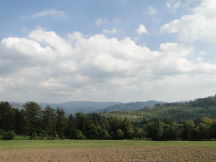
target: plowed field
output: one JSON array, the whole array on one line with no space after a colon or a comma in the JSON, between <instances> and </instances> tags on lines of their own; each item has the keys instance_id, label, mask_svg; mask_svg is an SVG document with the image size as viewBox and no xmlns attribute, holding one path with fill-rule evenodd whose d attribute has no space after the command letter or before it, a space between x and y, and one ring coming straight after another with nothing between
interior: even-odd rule
<instances>
[{"instance_id":1,"label":"plowed field","mask_svg":"<svg viewBox=\"0 0 216 162\"><path fill-rule=\"evenodd\" d=\"M104 147L82 148L52 148L30 149L20 149L0 150L0 161L3 162L143 162L186 162L184 161L193 162L216 162L216 147L206 147L184 146L147 146L145 147Z\"/></svg>"}]
</instances>

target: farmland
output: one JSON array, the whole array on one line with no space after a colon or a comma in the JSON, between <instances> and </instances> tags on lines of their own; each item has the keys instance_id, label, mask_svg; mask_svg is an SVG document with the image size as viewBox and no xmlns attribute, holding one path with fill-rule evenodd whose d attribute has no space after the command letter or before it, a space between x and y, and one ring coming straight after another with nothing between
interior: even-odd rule
<instances>
[{"instance_id":1,"label":"farmland","mask_svg":"<svg viewBox=\"0 0 216 162\"><path fill-rule=\"evenodd\" d=\"M13 140L11 141L0 141L0 161L14 162L41 161L60 161L64 162L75 161L204 161L216 161L216 157L215 153L216 149L216 141L159 141L137 140Z\"/></svg>"}]
</instances>

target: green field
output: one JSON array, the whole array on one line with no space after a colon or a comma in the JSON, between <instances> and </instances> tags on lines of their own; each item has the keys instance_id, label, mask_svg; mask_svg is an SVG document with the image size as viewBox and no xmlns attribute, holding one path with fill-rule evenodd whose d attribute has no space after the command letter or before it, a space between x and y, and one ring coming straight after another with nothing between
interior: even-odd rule
<instances>
[{"instance_id":1,"label":"green field","mask_svg":"<svg viewBox=\"0 0 216 162\"><path fill-rule=\"evenodd\" d=\"M204 146L212 147L216 147L216 141L158 141L138 140L14 140L8 141L0 140L0 149L16 149L37 148L61 148L82 147L139 147L160 146L195 146L200 147Z\"/></svg>"}]
</instances>

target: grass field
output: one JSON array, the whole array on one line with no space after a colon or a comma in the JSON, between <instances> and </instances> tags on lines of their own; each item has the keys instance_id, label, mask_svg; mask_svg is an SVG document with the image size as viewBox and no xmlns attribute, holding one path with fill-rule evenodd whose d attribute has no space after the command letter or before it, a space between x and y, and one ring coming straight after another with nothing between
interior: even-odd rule
<instances>
[{"instance_id":1,"label":"grass field","mask_svg":"<svg viewBox=\"0 0 216 162\"><path fill-rule=\"evenodd\" d=\"M138 147L159 146L184 146L209 147L216 147L216 141L158 141L138 140L12 140L10 141L0 140L0 148L1 150L10 149L26 149L33 148L31 149L38 148L73 148L84 147L88 148L93 147Z\"/></svg>"}]
</instances>

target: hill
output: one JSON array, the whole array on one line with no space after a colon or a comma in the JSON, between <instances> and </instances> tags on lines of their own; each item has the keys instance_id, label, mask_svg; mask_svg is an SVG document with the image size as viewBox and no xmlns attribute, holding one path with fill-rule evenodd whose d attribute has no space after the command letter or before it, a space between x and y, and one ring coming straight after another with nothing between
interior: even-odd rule
<instances>
[{"instance_id":1,"label":"hill","mask_svg":"<svg viewBox=\"0 0 216 162\"><path fill-rule=\"evenodd\" d=\"M69 101L71 102L67 102L58 104L53 104L45 103L39 104L42 105L44 108L46 105L50 105L53 108L57 108L57 107L61 108L68 114L73 114L79 112L87 113L94 112L98 111L107 107L109 107L121 103L119 102L100 102L84 101Z\"/></svg>"},{"instance_id":2,"label":"hill","mask_svg":"<svg viewBox=\"0 0 216 162\"><path fill-rule=\"evenodd\" d=\"M156 105L159 104L163 104L166 102L162 102L151 100L152 101L140 102L135 102L123 103L114 105L106 108L100 111L101 112L105 112L120 111L136 110L139 110L145 108L145 107L152 108Z\"/></svg>"},{"instance_id":3,"label":"hill","mask_svg":"<svg viewBox=\"0 0 216 162\"><path fill-rule=\"evenodd\" d=\"M57 103L59 104L45 103L39 103L42 108L43 108L48 105L52 107L53 108L61 108L68 114L73 114L79 112L87 113L94 112L110 112L114 111L133 110L139 110L144 108L145 107L153 108L156 104L163 104L164 102L153 101L139 102L131 102L127 103L115 102L102 102L84 101L69 101L71 102ZM22 108L23 107L23 103L15 102L10 102L10 104L14 107L18 108Z\"/></svg>"},{"instance_id":4,"label":"hill","mask_svg":"<svg viewBox=\"0 0 216 162\"><path fill-rule=\"evenodd\" d=\"M163 119L168 119L177 121L192 120L197 120L202 118L207 117L214 119L216 119L216 96L209 96L211 97L201 98L197 99L193 101L183 102L169 103L165 104L157 105L153 108L146 108L139 110L116 111L101 113L105 116L109 117L126 118L133 120L150 119L156 118Z\"/></svg>"},{"instance_id":5,"label":"hill","mask_svg":"<svg viewBox=\"0 0 216 162\"><path fill-rule=\"evenodd\" d=\"M39 105L43 108L48 105L52 107L53 108L59 108L63 109L66 113L67 114L73 114L79 112L87 113L94 112L101 110L114 105L119 104L121 103L119 102L100 102L82 101L69 101L71 102L57 103L59 104L45 103L39 103ZM11 106L15 107L16 108L23 108L23 105L25 104L18 102L10 102Z\"/></svg>"}]
</instances>

